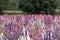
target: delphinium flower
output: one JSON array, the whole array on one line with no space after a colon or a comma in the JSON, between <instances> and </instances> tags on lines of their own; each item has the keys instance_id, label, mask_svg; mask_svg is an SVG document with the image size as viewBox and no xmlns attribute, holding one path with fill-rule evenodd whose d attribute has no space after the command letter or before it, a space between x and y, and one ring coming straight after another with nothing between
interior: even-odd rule
<instances>
[{"instance_id":1,"label":"delphinium flower","mask_svg":"<svg viewBox=\"0 0 60 40\"><path fill-rule=\"evenodd\" d=\"M55 20L57 24L59 21L59 16L55 16Z\"/></svg>"},{"instance_id":2,"label":"delphinium flower","mask_svg":"<svg viewBox=\"0 0 60 40\"><path fill-rule=\"evenodd\" d=\"M52 36L53 40L55 40L57 36L57 32L58 28L57 30L57 23L56 25L55 20L56 19L52 20L51 29L50 29L52 33Z\"/></svg>"},{"instance_id":3,"label":"delphinium flower","mask_svg":"<svg viewBox=\"0 0 60 40\"><path fill-rule=\"evenodd\" d=\"M34 38L34 34L33 29L35 29L34 26L30 26L32 30L31 29L32 33L31 35L30 33L30 37ZM34 21L33 19L32 21Z\"/></svg>"},{"instance_id":4,"label":"delphinium flower","mask_svg":"<svg viewBox=\"0 0 60 40\"><path fill-rule=\"evenodd\" d=\"M43 35L44 35L40 29L39 28L35 30L35 32L36 30L35 35L37 35L37 39L35 40L43 40ZM39 29L39 30L38 31L38 29Z\"/></svg>"},{"instance_id":5,"label":"delphinium flower","mask_svg":"<svg viewBox=\"0 0 60 40\"><path fill-rule=\"evenodd\" d=\"M41 26L41 19L39 18L37 18L36 22L36 26Z\"/></svg>"},{"instance_id":6,"label":"delphinium flower","mask_svg":"<svg viewBox=\"0 0 60 40\"><path fill-rule=\"evenodd\" d=\"M25 31L28 31L30 33L29 36L30 36L30 38L32 38L33 39L34 37L38 38L36 40L37 40L42 37L37 37L41 35L38 35L38 34L41 34L42 33L44 35L45 38L44 38L44 40L49 40L50 39L50 40L55 40L50 37L53 37L54 38L56 37L56 35L58 35L59 33L57 33L58 29L57 28L60 28L57 26L57 22L55 21L55 22L52 22L53 20L52 20L52 17L46 15L44 16L44 15L39 15L39 16L37 15L35 16L35 15L28 15L26 16L26 15L24 15L25 17L23 17L23 15L13 15L13 16L10 15L10 16L7 16L6 14L4 18L5 25L7 25L6 27L4 26L4 29L6 33L9 32L9 35L8 34L6 34L6 38L7 36L12 36L11 40L13 39L13 40L15 40L14 36L18 35L19 34L20 35L21 34L23 37L24 33L23 33L23 29L25 27L26 30ZM39 31L41 31L41 33L38 33L37 31L38 31L38 28L40 28ZM20 28L19 29L17 28L19 26L19 27L22 27ZM28 35L26 34L27 32L25 32L25 35ZM53 30L51 30L52 27L53 27ZM48 35L46 31L48 31ZM41 40L43 40L43 36ZM35 17L38 16L39 18ZM50 29L52 32L49 31ZM41 18L41 16L44 18ZM39 19L39 20L36 20L36 19ZM46 29L44 29L44 26ZM38 36L35 36L35 35L38 35ZM16 40L17 40L17 37L16 37ZM56 21L57 19L55 19ZM36 30L35 28L37 28ZM44 33L46 33L46 35ZM50 36L52 34L52 36ZM52 26L51 26L52 23ZM20 25L23 25L23 26ZM36 32L33 31L36 31ZM20 19L20 18L22 18ZM44 23L44 22L46 22ZM32 24L34 24L32 25ZM40 24L38 25L38 24ZM45 24L47 24L45 25ZM22 28L22 30L21 29ZM8 17L9 17L9 18ZM39 21L40 21L40 22ZM59 21L58 21L59 22ZM38 23L39 22L39 23ZM7 23L7 24L6 23ZM37 26L36 25L37 25ZM38 28L37 28L38 27ZM8 30L8 31L7 30ZM37 32L37 33L36 32ZM48 37L49 36L49 37ZM59 37L59 36L58 36ZM58 40L59 40L59 39Z\"/></svg>"},{"instance_id":7,"label":"delphinium flower","mask_svg":"<svg viewBox=\"0 0 60 40\"><path fill-rule=\"evenodd\" d=\"M31 40L32 38L32 34L30 32L29 36Z\"/></svg>"},{"instance_id":8,"label":"delphinium flower","mask_svg":"<svg viewBox=\"0 0 60 40\"><path fill-rule=\"evenodd\" d=\"M47 26L50 22L49 17L47 16L45 16L44 18L44 22Z\"/></svg>"},{"instance_id":9,"label":"delphinium flower","mask_svg":"<svg viewBox=\"0 0 60 40\"><path fill-rule=\"evenodd\" d=\"M8 30L10 29L5 29L4 27L5 32L4 30L5 37L7 37L10 31ZM7 27L6 26L6 28L7 28Z\"/></svg>"},{"instance_id":10,"label":"delphinium flower","mask_svg":"<svg viewBox=\"0 0 60 40\"><path fill-rule=\"evenodd\" d=\"M28 25L28 19L27 21L26 19L22 21L22 23L24 26Z\"/></svg>"},{"instance_id":11,"label":"delphinium flower","mask_svg":"<svg viewBox=\"0 0 60 40\"><path fill-rule=\"evenodd\" d=\"M50 31L50 38L51 40L55 40L56 36L54 28L52 24L49 26L51 27L49 31Z\"/></svg>"},{"instance_id":12,"label":"delphinium flower","mask_svg":"<svg viewBox=\"0 0 60 40\"><path fill-rule=\"evenodd\" d=\"M59 30L57 34L58 40L60 40L60 32Z\"/></svg>"},{"instance_id":13,"label":"delphinium flower","mask_svg":"<svg viewBox=\"0 0 60 40\"><path fill-rule=\"evenodd\" d=\"M21 39L24 34L23 33L23 29L19 28L18 32L17 35L18 33L18 38Z\"/></svg>"},{"instance_id":14,"label":"delphinium flower","mask_svg":"<svg viewBox=\"0 0 60 40\"><path fill-rule=\"evenodd\" d=\"M59 16L59 24L60 24L60 16ZM60 26L60 25L59 25Z\"/></svg>"},{"instance_id":15,"label":"delphinium flower","mask_svg":"<svg viewBox=\"0 0 60 40\"><path fill-rule=\"evenodd\" d=\"M3 40L3 35L4 37L3 33L4 31L3 27L3 23L2 16L0 16L0 40Z\"/></svg>"},{"instance_id":16,"label":"delphinium flower","mask_svg":"<svg viewBox=\"0 0 60 40\"><path fill-rule=\"evenodd\" d=\"M49 17L48 16L44 15L44 17L43 17L43 23L45 23L43 24L44 26L43 28L40 29L45 30L41 32L43 33L44 37L43 36L44 40L50 40L48 39L48 34L46 34L45 32L48 31L49 27L48 25L49 24ZM45 24L45 25L44 24Z\"/></svg>"},{"instance_id":17,"label":"delphinium flower","mask_svg":"<svg viewBox=\"0 0 60 40\"><path fill-rule=\"evenodd\" d=\"M58 28L57 24L54 22L53 21L53 26L55 31L57 32L57 28Z\"/></svg>"},{"instance_id":18,"label":"delphinium flower","mask_svg":"<svg viewBox=\"0 0 60 40\"><path fill-rule=\"evenodd\" d=\"M60 40L60 28L59 30L60 27L58 24L59 24L59 23L58 19L54 19L58 21L54 22L57 24L55 25L58 25L57 28L55 29L59 29L56 31L57 36L57 40Z\"/></svg>"},{"instance_id":19,"label":"delphinium flower","mask_svg":"<svg viewBox=\"0 0 60 40\"><path fill-rule=\"evenodd\" d=\"M49 40L49 35L48 34L44 34L44 38L43 36L44 40ZM46 32L46 31L45 30L45 32Z\"/></svg>"},{"instance_id":20,"label":"delphinium flower","mask_svg":"<svg viewBox=\"0 0 60 40\"><path fill-rule=\"evenodd\" d=\"M39 40L45 40L43 38L44 34L41 32L37 32L37 34L36 34ZM38 31L38 30L37 29L37 31Z\"/></svg>"},{"instance_id":21,"label":"delphinium flower","mask_svg":"<svg viewBox=\"0 0 60 40\"><path fill-rule=\"evenodd\" d=\"M21 15L17 15L16 18L17 21L22 21L22 17L24 16Z\"/></svg>"},{"instance_id":22,"label":"delphinium flower","mask_svg":"<svg viewBox=\"0 0 60 40\"><path fill-rule=\"evenodd\" d=\"M10 32L10 26L7 24L5 24L4 27L4 31L6 32Z\"/></svg>"},{"instance_id":23,"label":"delphinium flower","mask_svg":"<svg viewBox=\"0 0 60 40\"><path fill-rule=\"evenodd\" d=\"M11 27L12 25L9 23L5 26L5 28L4 28L6 33L9 32L9 35L6 34L6 38L7 36L12 36L10 35ZM5 28L8 28L8 30L6 30ZM9 31L8 30L9 30Z\"/></svg>"}]
</instances>

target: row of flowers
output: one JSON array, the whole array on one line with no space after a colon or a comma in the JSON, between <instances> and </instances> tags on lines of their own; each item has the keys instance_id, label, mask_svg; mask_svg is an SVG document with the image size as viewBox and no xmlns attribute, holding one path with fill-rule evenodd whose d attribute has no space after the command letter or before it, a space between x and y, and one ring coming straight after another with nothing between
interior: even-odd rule
<instances>
[{"instance_id":1,"label":"row of flowers","mask_svg":"<svg viewBox=\"0 0 60 40\"><path fill-rule=\"evenodd\" d=\"M1 21L3 26L4 25L3 27L4 29L3 33L5 37L6 40L8 39L9 40L18 40L19 38L19 36L24 36L22 37L26 36L28 37L29 36L30 40L32 39L35 40L55 40L55 39L59 40L60 36L60 16L54 16L54 19L52 15L43 15L39 14L41 15L6 15L0 16L0 23ZM29 40L29 39L28 38L28 40ZM28 35L28 36L27 36L27 35Z\"/></svg>"}]
</instances>

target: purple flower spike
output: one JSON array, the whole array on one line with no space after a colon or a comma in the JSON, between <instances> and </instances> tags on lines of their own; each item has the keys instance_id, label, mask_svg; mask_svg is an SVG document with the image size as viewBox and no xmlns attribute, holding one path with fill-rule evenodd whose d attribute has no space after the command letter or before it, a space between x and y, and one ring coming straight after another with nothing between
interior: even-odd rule
<instances>
[{"instance_id":1,"label":"purple flower spike","mask_svg":"<svg viewBox=\"0 0 60 40\"><path fill-rule=\"evenodd\" d=\"M31 33L30 35L29 35L31 39L32 37Z\"/></svg>"}]
</instances>

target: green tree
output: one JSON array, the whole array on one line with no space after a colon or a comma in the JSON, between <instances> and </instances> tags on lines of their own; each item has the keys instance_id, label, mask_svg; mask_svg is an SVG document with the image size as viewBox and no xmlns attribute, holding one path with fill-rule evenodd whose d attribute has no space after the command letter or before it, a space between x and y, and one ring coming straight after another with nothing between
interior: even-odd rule
<instances>
[{"instance_id":1,"label":"green tree","mask_svg":"<svg viewBox=\"0 0 60 40\"><path fill-rule=\"evenodd\" d=\"M39 13L40 10L42 10L41 7L40 3L43 3L39 1L41 0L20 0L19 7L19 9L25 12L30 13Z\"/></svg>"},{"instance_id":2,"label":"green tree","mask_svg":"<svg viewBox=\"0 0 60 40\"><path fill-rule=\"evenodd\" d=\"M0 14L4 14L2 11L2 10L6 10L8 7L8 0L0 0Z\"/></svg>"},{"instance_id":3,"label":"green tree","mask_svg":"<svg viewBox=\"0 0 60 40\"><path fill-rule=\"evenodd\" d=\"M57 13L55 11L57 7L57 5L56 0L50 0L49 3L50 1L49 12L49 13L53 14Z\"/></svg>"},{"instance_id":4,"label":"green tree","mask_svg":"<svg viewBox=\"0 0 60 40\"><path fill-rule=\"evenodd\" d=\"M0 0L0 7L2 10L6 10L7 9L9 4L9 0Z\"/></svg>"},{"instance_id":5,"label":"green tree","mask_svg":"<svg viewBox=\"0 0 60 40\"><path fill-rule=\"evenodd\" d=\"M56 5L56 0L20 0L19 7L18 7L20 10L31 14L32 13L34 14L39 13L37 14L44 13L46 14L51 13L49 14L55 13Z\"/></svg>"}]
</instances>

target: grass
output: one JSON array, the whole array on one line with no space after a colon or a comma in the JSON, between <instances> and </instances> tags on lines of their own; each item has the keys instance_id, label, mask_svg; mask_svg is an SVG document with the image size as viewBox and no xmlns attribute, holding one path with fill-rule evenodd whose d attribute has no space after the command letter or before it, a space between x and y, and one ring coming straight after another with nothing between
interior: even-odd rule
<instances>
[{"instance_id":1,"label":"grass","mask_svg":"<svg viewBox=\"0 0 60 40\"><path fill-rule=\"evenodd\" d=\"M57 14L55 15L60 15L60 11L55 13Z\"/></svg>"},{"instance_id":2,"label":"grass","mask_svg":"<svg viewBox=\"0 0 60 40\"><path fill-rule=\"evenodd\" d=\"M56 11L56 15L60 15L60 9L57 9Z\"/></svg>"},{"instance_id":3,"label":"grass","mask_svg":"<svg viewBox=\"0 0 60 40\"><path fill-rule=\"evenodd\" d=\"M5 15L6 14L27 14L25 12L19 11L3 11ZM60 15L60 9L56 9L56 15Z\"/></svg>"}]
</instances>

